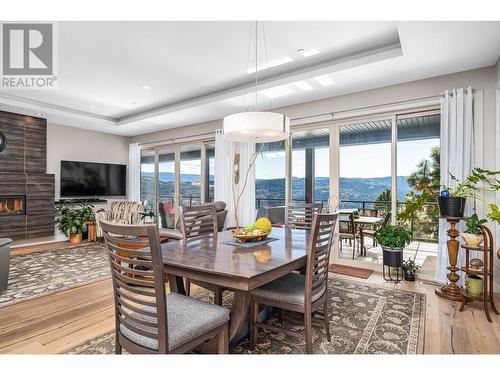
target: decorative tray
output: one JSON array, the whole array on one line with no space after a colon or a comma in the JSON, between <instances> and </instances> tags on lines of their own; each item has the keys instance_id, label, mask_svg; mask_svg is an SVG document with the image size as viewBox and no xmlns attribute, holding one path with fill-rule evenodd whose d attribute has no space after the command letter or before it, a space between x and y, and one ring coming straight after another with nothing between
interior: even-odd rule
<instances>
[{"instance_id":1,"label":"decorative tray","mask_svg":"<svg viewBox=\"0 0 500 375\"><path fill-rule=\"evenodd\" d=\"M249 233L245 234L239 234L238 235L237 230L232 230L232 236L240 242L254 241L258 241L265 240L270 233L271 235L271 231L265 232L258 234Z\"/></svg>"}]
</instances>

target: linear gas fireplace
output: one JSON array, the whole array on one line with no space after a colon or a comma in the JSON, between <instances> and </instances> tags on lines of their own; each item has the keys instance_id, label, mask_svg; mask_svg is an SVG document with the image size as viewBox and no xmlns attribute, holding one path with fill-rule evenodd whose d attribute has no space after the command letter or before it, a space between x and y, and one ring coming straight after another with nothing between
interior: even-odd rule
<instances>
[{"instance_id":1,"label":"linear gas fireplace","mask_svg":"<svg viewBox=\"0 0 500 375\"><path fill-rule=\"evenodd\" d=\"M22 195L14 195L12 196L0 196L0 215L26 215L25 205L26 207L26 196Z\"/></svg>"}]
</instances>

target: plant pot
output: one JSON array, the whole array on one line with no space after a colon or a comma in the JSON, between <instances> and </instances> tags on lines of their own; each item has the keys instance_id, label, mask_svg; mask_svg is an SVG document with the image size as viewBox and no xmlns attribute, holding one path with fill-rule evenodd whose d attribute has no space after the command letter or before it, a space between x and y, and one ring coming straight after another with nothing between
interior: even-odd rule
<instances>
[{"instance_id":1,"label":"plant pot","mask_svg":"<svg viewBox=\"0 0 500 375\"><path fill-rule=\"evenodd\" d=\"M480 277L476 275L467 275L466 278L466 289L469 294L476 297L480 297L482 295L483 291L483 279Z\"/></svg>"},{"instance_id":2,"label":"plant pot","mask_svg":"<svg viewBox=\"0 0 500 375\"><path fill-rule=\"evenodd\" d=\"M466 198L460 197L442 197L438 197L438 201L440 212L440 216L445 217L464 217L464 211L466 202Z\"/></svg>"},{"instance_id":3,"label":"plant pot","mask_svg":"<svg viewBox=\"0 0 500 375\"><path fill-rule=\"evenodd\" d=\"M390 247L384 246L382 244L383 254L383 263L385 266L398 267L402 267L403 257L403 248L397 248L391 249Z\"/></svg>"},{"instance_id":4,"label":"plant pot","mask_svg":"<svg viewBox=\"0 0 500 375\"><path fill-rule=\"evenodd\" d=\"M83 234L81 233L74 233L76 234L71 234L69 239L72 244L77 244L81 242Z\"/></svg>"},{"instance_id":5,"label":"plant pot","mask_svg":"<svg viewBox=\"0 0 500 375\"><path fill-rule=\"evenodd\" d=\"M404 271L404 279L407 281L414 282L415 280L415 273L410 273L405 270Z\"/></svg>"},{"instance_id":6,"label":"plant pot","mask_svg":"<svg viewBox=\"0 0 500 375\"><path fill-rule=\"evenodd\" d=\"M473 234L465 232L462 232L461 235L467 245L474 247L478 247L483 241L484 239L483 234Z\"/></svg>"}]
</instances>

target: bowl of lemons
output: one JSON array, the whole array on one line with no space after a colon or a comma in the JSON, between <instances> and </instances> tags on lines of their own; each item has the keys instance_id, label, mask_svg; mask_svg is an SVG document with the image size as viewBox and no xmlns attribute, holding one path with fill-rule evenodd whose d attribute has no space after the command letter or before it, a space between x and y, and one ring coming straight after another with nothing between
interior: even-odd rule
<instances>
[{"instance_id":1,"label":"bowl of lemons","mask_svg":"<svg viewBox=\"0 0 500 375\"><path fill-rule=\"evenodd\" d=\"M267 218L260 218L254 223L249 224L242 228L234 229L232 232L233 237L240 242L255 241L260 241L266 239L269 234L271 233L272 225L271 221Z\"/></svg>"}]
</instances>

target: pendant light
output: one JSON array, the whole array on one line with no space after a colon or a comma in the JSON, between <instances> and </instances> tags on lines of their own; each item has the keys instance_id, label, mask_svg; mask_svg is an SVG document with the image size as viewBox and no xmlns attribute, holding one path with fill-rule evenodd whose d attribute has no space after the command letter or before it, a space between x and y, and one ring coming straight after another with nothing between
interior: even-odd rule
<instances>
[{"instance_id":1,"label":"pendant light","mask_svg":"<svg viewBox=\"0 0 500 375\"><path fill-rule=\"evenodd\" d=\"M224 118L223 122L224 138L234 141L241 142L254 142L263 143L279 141L288 138L290 131L290 119L285 115L273 112L257 111L258 79L258 25L256 20L255 25L255 84L253 92L254 104L253 111L248 111L232 114Z\"/></svg>"}]
</instances>

